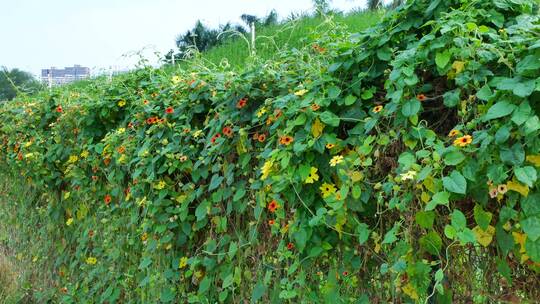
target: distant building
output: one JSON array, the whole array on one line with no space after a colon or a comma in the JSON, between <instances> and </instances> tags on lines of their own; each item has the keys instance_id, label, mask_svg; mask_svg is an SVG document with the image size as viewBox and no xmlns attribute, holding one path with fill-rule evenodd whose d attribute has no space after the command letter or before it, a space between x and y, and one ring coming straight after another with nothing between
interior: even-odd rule
<instances>
[{"instance_id":1,"label":"distant building","mask_svg":"<svg viewBox=\"0 0 540 304\"><path fill-rule=\"evenodd\" d=\"M51 82L52 85L58 85L65 84L84 79L90 77L90 69L87 67L83 67L79 65L75 65L72 67L65 67L64 69L60 69L53 67L49 69L42 69L41 74L41 78L42 82L47 83Z\"/></svg>"}]
</instances>

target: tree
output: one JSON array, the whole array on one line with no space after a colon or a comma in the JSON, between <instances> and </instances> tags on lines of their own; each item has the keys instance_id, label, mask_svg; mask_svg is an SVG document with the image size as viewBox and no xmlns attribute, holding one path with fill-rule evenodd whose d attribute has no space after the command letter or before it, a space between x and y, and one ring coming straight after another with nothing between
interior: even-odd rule
<instances>
[{"instance_id":1,"label":"tree","mask_svg":"<svg viewBox=\"0 0 540 304\"><path fill-rule=\"evenodd\" d=\"M368 0L368 9L371 10L375 10L380 8L381 2L380 0Z\"/></svg>"},{"instance_id":2,"label":"tree","mask_svg":"<svg viewBox=\"0 0 540 304\"><path fill-rule=\"evenodd\" d=\"M40 90L42 86L30 73L22 71L16 68L9 70L5 67L0 68L0 101L11 100L21 93L25 94L31 94L36 92Z\"/></svg>"},{"instance_id":3,"label":"tree","mask_svg":"<svg viewBox=\"0 0 540 304\"><path fill-rule=\"evenodd\" d=\"M319 15L326 14L330 9L330 4L331 0L312 0L313 3L317 14Z\"/></svg>"}]
</instances>

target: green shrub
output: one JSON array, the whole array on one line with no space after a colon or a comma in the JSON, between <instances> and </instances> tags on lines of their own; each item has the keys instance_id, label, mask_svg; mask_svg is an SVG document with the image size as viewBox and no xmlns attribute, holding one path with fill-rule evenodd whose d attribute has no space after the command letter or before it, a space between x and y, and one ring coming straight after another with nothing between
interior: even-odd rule
<instances>
[{"instance_id":1,"label":"green shrub","mask_svg":"<svg viewBox=\"0 0 540 304\"><path fill-rule=\"evenodd\" d=\"M538 299L536 275L540 264L540 221L538 168L540 164L540 45L538 41L539 16L534 1L521 0L465 1L425 1L415 0L393 11L378 25L360 34L347 35L337 26L308 48L283 52L276 60L247 67L240 74L224 69L207 69L198 65L172 74L149 68L118 77L112 83L100 82L79 92L62 90L8 103L0 110L1 161L47 195L43 216L55 230L55 266L66 275L56 278L68 291L51 297L65 303L94 302L151 303L160 302L303 302L426 302L434 297L441 303L503 301L507 296Z\"/></svg>"}]
</instances>

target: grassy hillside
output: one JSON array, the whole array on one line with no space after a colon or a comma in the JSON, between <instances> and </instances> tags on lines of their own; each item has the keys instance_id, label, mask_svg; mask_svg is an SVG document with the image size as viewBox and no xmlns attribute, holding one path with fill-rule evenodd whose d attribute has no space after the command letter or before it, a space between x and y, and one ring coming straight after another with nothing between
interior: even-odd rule
<instances>
[{"instance_id":1,"label":"grassy hillside","mask_svg":"<svg viewBox=\"0 0 540 304\"><path fill-rule=\"evenodd\" d=\"M273 58L280 51L294 48L300 49L316 40L328 30L333 28L337 24L342 25L347 32L358 32L376 23L383 16L383 11L356 11L345 14L335 14L327 16L306 16L277 25L263 27L256 29L256 51L257 57L264 60ZM249 46L245 40L240 38L236 38L210 50L202 54L202 59L210 63L218 65L226 60L232 67L242 67L249 59Z\"/></svg>"}]
</instances>

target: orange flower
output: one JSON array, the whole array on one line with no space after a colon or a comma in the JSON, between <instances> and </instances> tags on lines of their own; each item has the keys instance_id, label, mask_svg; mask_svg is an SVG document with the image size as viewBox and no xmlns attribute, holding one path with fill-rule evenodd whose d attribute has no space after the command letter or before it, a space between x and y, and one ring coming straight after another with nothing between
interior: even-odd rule
<instances>
[{"instance_id":1,"label":"orange flower","mask_svg":"<svg viewBox=\"0 0 540 304\"><path fill-rule=\"evenodd\" d=\"M348 271L343 271L342 274L344 276L348 276L349 272L348 274Z\"/></svg>"},{"instance_id":2,"label":"orange flower","mask_svg":"<svg viewBox=\"0 0 540 304\"><path fill-rule=\"evenodd\" d=\"M167 107L165 111L167 114L171 114L174 113L174 109L171 107Z\"/></svg>"},{"instance_id":3,"label":"orange flower","mask_svg":"<svg viewBox=\"0 0 540 304\"><path fill-rule=\"evenodd\" d=\"M266 138L266 134L259 134L257 138L258 141L262 143L263 142L264 142Z\"/></svg>"},{"instance_id":4,"label":"orange flower","mask_svg":"<svg viewBox=\"0 0 540 304\"><path fill-rule=\"evenodd\" d=\"M221 135L222 134L218 133L211 138L211 143L213 144L215 143L217 139L221 137Z\"/></svg>"},{"instance_id":5,"label":"orange flower","mask_svg":"<svg viewBox=\"0 0 540 304\"><path fill-rule=\"evenodd\" d=\"M56 109L56 112L61 113L63 112L63 109L61 105L58 105Z\"/></svg>"},{"instance_id":6,"label":"orange flower","mask_svg":"<svg viewBox=\"0 0 540 304\"><path fill-rule=\"evenodd\" d=\"M455 146L464 147L472 143L472 136L468 135L467 135L460 137L455 140L454 141L453 143Z\"/></svg>"},{"instance_id":7,"label":"orange flower","mask_svg":"<svg viewBox=\"0 0 540 304\"><path fill-rule=\"evenodd\" d=\"M312 104L311 107L312 111L316 111L320 109L320 106L317 104Z\"/></svg>"},{"instance_id":8,"label":"orange flower","mask_svg":"<svg viewBox=\"0 0 540 304\"><path fill-rule=\"evenodd\" d=\"M420 101L423 101L427 99L427 98L424 94L420 94L415 97Z\"/></svg>"},{"instance_id":9,"label":"orange flower","mask_svg":"<svg viewBox=\"0 0 540 304\"><path fill-rule=\"evenodd\" d=\"M327 143L326 146L327 149L331 149L335 147L335 144L331 143Z\"/></svg>"},{"instance_id":10,"label":"orange flower","mask_svg":"<svg viewBox=\"0 0 540 304\"><path fill-rule=\"evenodd\" d=\"M275 224L275 220L271 219L272 220L268 220L268 225L273 226Z\"/></svg>"},{"instance_id":11,"label":"orange flower","mask_svg":"<svg viewBox=\"0 0 540 304\"><path fill-rule=\"evenodd\" d=\"M89 230L88 233L88 235L91 239L94 235L94 231L93 230Z\"/></svg>"},{"instance_id":12,"label":"orange flower","mask_svg":"<svg viewBox=\"0 0 540 304\"><path fill-rule=\"evenodd\" d=\"M103 161L106 166L108 166L110 164L111 160L110 158L105 158Z\"/></svg>"},{"instance_id":13,"label":"orange flower","mask_svg":"<svg viewBox=\"0 0 540 304\"><path fill-rule=\"evenodd\" d=\"M112 199L111 195L107 194L104 198L104 201L106 205L109 205Z\"/></svg>"},{"instance_id":14,"label":"orange flower","mask_svg":"<svg viewBox=\"0 0 540 304\"><path fill-rule=\"evenodd\" d=\"M276 200L272 200L268 205L267 207L269 211L273 213L274 212L279 208L279 206Z\"/></svg>"},{"instance_id":15,"label":"orange flower","mask_svg":"<svg viewBox=\"0 0 540 304\"><path fill-rule=\"evenodd\" d=\"M287 244L287 249L290 250L294 249L294 244L290 242Z\"/></svg>"},{"instance_id":16,"label":"orange flower","mask_svg":"<svg viewBox=\"0 0 540 304\"><path fill-rule=\"evenodd\" d=\"M92 178L93 181L97 181L98 180L98 176L93 175Z\"/></svg>"},{"instance_id":17,"label":"orange flower","mask_svg":"<svg viewBox=\"0 0 540 304\"><path fill-rule=\"evenodd\" d=\"M375 106L373 109L373 112L376 113L378 113L382 111L383 110L383 106L381 105L377 105L379 106Z\"/></svg>"},{"instance_id":18,"label":"orange flower","mask_svg":"<svg viewBox=\"0 0 540 304\"><path fill-rule=\"evenodd\" d=\"M225 126L222 130L223 134L228 137L232 137L233 135L233 131L231 127L227 126Z\"/></svg>"},{"instance_id":19,"label":"orange flower","mask_svg":"<svg viewBox=\"0 0 540 304\"><path fill-rule=\"evenodd\" d=\"M450 131L448 135L449 137L453 137L457 136L460 132L459 130L454 129Z\"/></svg>"},{"instance_id":20,"label":"orange flower","mask_svg":"<svg viewBox=\"0 0 540 304\"><path fill-rule=\"evenodd\" d=\"M125 151L125 147L122 146L117 149L118 153L123 154Z\"/></svg>"},{"instance_id":21,"label":"orange flower","mask_svg":"<svg viewBox=\"0 0 540 304\"><path fill-rule=\"evenodd\" d=\"M145 100L142 102L146 105L150 102L147 100Z\"/></svg>"},{"instance_id":22,"label":"orange flower","mask_svg":"<svg viewBox=\"0 0 540 304\"><path fill-rule=\"evenodd\" d=\"M132 129L134 126L135 125L131 122L128 123L128 128Z\"/></svg>"},{"instance_id":23,"label":"orange flower","mask_svg":"<svg viewBox=\"0 0 540 304\"><path fill-rule=\"evenodd\" d=\"M240 109L246 106L247 102L248 101L246 97L245 97L241 99L237 102L236 108Z\"/></svg>"},{"instance_id":24,"label":"orange flower","mask_svg":"<svg viewBox=\"0 0 540 304\"><path fill-rule=\"evenodd\" d=\"M283 113L282 112L280 109L276 109L274 112L275 119L277 119L281 117Z\"/></svg>"},{"instance_id":25,"label":"orange flower","mask_svg":"<svg viewBox=\"0 0 540 304\"><path fill-rule=\"evenodd\" d=\"M286 135L280 138L280 144L288 146L289 145L294 141L294 138L290 136Z\"/></svg>"}]
</instances>

